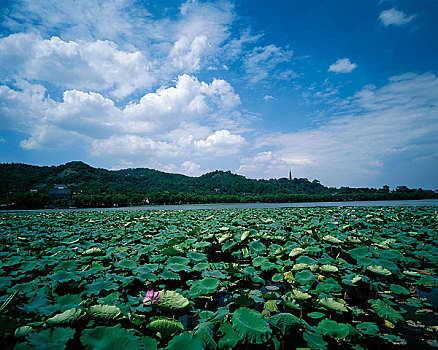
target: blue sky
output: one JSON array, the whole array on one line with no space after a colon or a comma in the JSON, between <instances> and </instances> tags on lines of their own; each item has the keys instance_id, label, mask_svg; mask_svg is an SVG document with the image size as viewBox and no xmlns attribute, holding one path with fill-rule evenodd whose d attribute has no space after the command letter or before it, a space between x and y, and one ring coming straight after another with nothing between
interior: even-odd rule
<instances>
[{"instance_id":1,"label":"blue sky","mask_svg":"<svg viewBox=\"0 0 438 350\"><path fill-rule=\"evenodd\" d=\"M195 176L218 169L229 170L251 178L285 178L291 168L295 177L317 178L327 186L406 186L438 189L438 23L438 1L354 0L192 1L76 0L0 1L0 162L21 162L39 165L57 165L73 160L81 160L93 166L111 169L145 167Z\"/></svg>"}]
</instances>

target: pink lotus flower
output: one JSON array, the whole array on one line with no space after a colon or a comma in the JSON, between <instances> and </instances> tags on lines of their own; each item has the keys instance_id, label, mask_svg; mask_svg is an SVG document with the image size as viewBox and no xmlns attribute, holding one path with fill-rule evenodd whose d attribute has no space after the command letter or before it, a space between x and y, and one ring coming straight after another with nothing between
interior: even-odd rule
<instances>
[{"instance_id":1,"label":"pink lotus flower","mask_svg":"<svg viewBox=\"0 0 438 350\"><path fill-rule=\"evenodd\" d=\"M160 298L159 292L154 292L154 290L149 290L151 291L147 291L146 296L143 300L143 303L150 302L154 303L152 304L157 304L159 303L158 299Z\"/></svg>"},{"instance_id":2,"label":"pink lotus flower","mask_svg":"<svg viewBox=\"0 0 438 350\"><path fill-rule=\"evenodd\" d=\"M426 246L425 245L425 243L422 243L422 247Z\"/></svg>"},{"instance_id":3,"label":"pink lotus flower","mask_svg":"<svg viewBox=\"0 0 438 350\"><path fill-rule=\"evenodd\" d=\"M71 248L76 251L77 249L78 251L78 246L74 246L76 247Z\"/></svg>"},{"instance_id":4,"label":"pink lotus flower","mask_svg":"<svg viewBox=\"0 0 438 350\"><path fill-rule=\"evenodd\" d=\"M11 236L11 234L9 234L8 233L7 238L10 238Z\"/></svg>"},{"instance_id":5,"label":"pink lotus flower","mask_svg":"<svg viewBox=\"0 0 438 350\"><path fill-rule=\"evenodd\" d=\"M137 263L140 259L140 257L137 257Z\"/></svg>"},{"instance_id":6,"label":"pink lotus flower","mask_svg":"<svg viewBox=\"0 0 438 350\"><path fill-rule=\"evenodd\" d=\"M302 236L301 233L298 237L299 240Z\"/></svg>"}]
</instances>

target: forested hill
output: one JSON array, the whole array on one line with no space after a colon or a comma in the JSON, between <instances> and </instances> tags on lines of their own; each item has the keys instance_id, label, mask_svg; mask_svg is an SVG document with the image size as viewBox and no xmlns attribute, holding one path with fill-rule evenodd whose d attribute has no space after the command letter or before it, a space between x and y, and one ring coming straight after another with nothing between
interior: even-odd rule
<instances>
[{"instance_id":1,"label":"forested hill","mask_svg":"<svg viewBox=\"0 0 438 350\"><path fill-rule=\"evenodd\" d=\"M295 178L291 180L284 178L265 180L248 179L230 172L216 171L196 177L161 172L156 170L144 168L113 170L94 168L82 162L75 161L58 166L42 167L23 164L0 164L0 206L8 208L27 208L44 207L48 205L69 205L81 207L92 207L124 205L191 203L238 202L284 202L334 200L385 199L402 198L429 198L435 194L431 192L411 190L406 188L402 191L392 192L385 186L380 189L359 188L327 188L316 180L310 181L304 178ZM73 193L72 200L53 203L49 197L49 190L58 184L66 185Z\"/></svg>"}]
</instances>

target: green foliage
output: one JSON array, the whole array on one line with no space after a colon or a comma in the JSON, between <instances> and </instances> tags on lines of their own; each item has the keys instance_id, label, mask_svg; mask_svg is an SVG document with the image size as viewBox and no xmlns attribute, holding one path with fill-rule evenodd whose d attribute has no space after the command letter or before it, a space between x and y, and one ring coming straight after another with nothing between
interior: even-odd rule
<instances>
[{"instance_id":1,"label":"green foliage","mask_svg":"<svg viewBox=\"0 0 438 350\"><path fill-rule=\"evenodd\" d=\"M266 341L269 337L271 333L271 330L268 324L262 315L258 312L249 308L241 307L236 310L233 315L232 320L233 326L236 331L240 336L242 338L253 344L260 344Z\"/></svg>"},{"instance_id":2,"label":"green foliage","mask_svg":"<svg viewBox=\"0 0 438 350\"><path fill-rule=\"evenodd\" d=\"M112 327L105 327L101 326L90 329L85 329L82 333L80 339L86 350L136 350L140 349L140 341L133 333L123 328L119 325Z\"/></svg>"},{"instance_id":3,"label":"green foliage","mask_svg":"<svg viewBox=\"0 0 438 350\"><path fill-rule=\"evenodd\" d=\"M403 316L397 311L389 305L383 301L379 299L378 299L371 304L371 306L377 313L380 317L393 323L396 323L404 320Z\"/></svg>"}]
</instances>

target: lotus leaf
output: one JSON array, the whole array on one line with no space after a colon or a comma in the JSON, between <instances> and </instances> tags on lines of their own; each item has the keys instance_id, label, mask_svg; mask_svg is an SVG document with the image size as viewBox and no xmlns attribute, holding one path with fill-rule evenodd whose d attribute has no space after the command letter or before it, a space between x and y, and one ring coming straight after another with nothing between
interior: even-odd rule
<instances>
[{"instance_id":1,"label":"lotus leaf","mask_svg":"<svg viewBox=\"0 0 438 350\"><path fill-rule=\"evenodd\" d=\"M334 279L333 278L330 278L326 279L321 283L317 285L316 292L321 293L319 292L332 293L340 292L342 288L338 282Z\"/></svg>"},{"instance_id":2,"label":"lotus leaf","mask_svg":"<svg viewBox=\"0 0 438 350\"><path fill-rule=\"evenodd\" d=\"M46 320L46 323L50 325L56 325L54 326L63 325L69 325L73 324L77 322L85 316L85 312L81 309L77 308L72 308L72 309L65 311L62 313L56 315Z\"/></svg>"},{"instance_id":3,"label":"lotus leaf","mask_svg":"<svg viewBox=\"0 0 438 350\"><path fill-rule=\"evenodd\" d=\"M292 291L292 295L294 299L302 301L307 300L313 297L310 294L301 292L300 290L295 289Z\"/></svg>"},{"instance_id":4,"label":"lotus leaf","mask_svg":"<svg viewBox=\"0 0 438 350\"><path fill-rule=\"evenodd\" d=\"M331 235L327 235L322 238L325 242L332 244L339 244L343 243L343 241Z\"/></svg>"},{"instance_id":5,"label":"lotus leaf","mask_svg":"<svg viewBox=\"0 0 438 350\"><path fill-rule=\"evenodd\" d=\"M251 344L261 344L267 340L271 334L271 330L268 324L262 315L258 312L254 310L243 307L236 309L233 315L232 319L232 323L234 328L241 338L248 340Z\"/></svg>"},{"instance_id":6,"label":"lotus leaf","mask_svg":"<svg viewBox=\"0 0 438 350\"><path fill-rule=\"evenodd\" d=\"M324 272L335 273L333 272L338 272L338 268L335 266L327 264L328 265L324 265L320 266L320 270Z\"/></svg>"},{"instance_id":7,"label":"lotus leaf","mask_svg":"<svg viewBox=\"0 0 438 350\"><path fill-rule=\"evenodd\" d=\"M112 327L105 327L101 326L90 329L85 329L82 333L80 339L86 350L87 349L99 350L114 349L136 350L140 348L140 341L133 333L123 328L119 325Z\"/></svg>"},{"instance_id":8,"label":"lotus leaf","mask_svg":"<svg viewBox=\"0 0 438 350\"><path fill-rule=\"evenodd\" d=\"M326 316L324 313L318 312L312 312L307 314L308 316L314 319L319 319L323 317L327 317Z\"/></svg>"},{"instance_id":9,"label":"lotus leaf","mask_svg":"<svg viewBox=\"0 0 438 350\"><path fill-rule=\"evenodd\" d=\"M249 243L248 246L251 250L252 251L257 254L263 254L265 253L267 249L265 245L259 241L253 241Z\"/></svg>"},{"instance_id":10,"label":"lotus leaf","mask_svg":"<svg viewBox=\"0 0 438 350\"><path fill-rule=\"evenodd\" d=\"M341 303L337 301L333 298L325 297L327 298L322 298L319 302L320 305L330 310L338 312L346 312L347 310L347 308Z\"/></svg>"},{"instance_id":11,"label":"lotus leaf","mask_svg":"<svg viewBox=\"0 0 438 350\"><path fill-rule=\"evenodd\" d=\"M379 300L374 301L371 306L377 313L382 318L391 322L396 323L400 321L404 321L404 319L401 314L389 305L383 301L379 299Z\"/></svg>"},{"instance_id":12,"label":"lotus leaf","mask_svg":"<svg viewBox=\"0 0 438 350\"><path fill-rule=\"evenodd\" d=\"M174 337L169 341L168 346L163 349L170 350L184 350L188 349L193 350L202 350L204 349L203 342L200 337L196 336L189 332L185 332L180 335L178 335Z\"/></svg>"},{"instance_id":13,"label":"lotus leaf","mask_svg":"<svg viewBox=\"0 0 438 350\"><path fill-rule=\"evenodd\" d=\"M164 312L171 313L182 313L189 310L190 308L189 300L180 294L174 291L168 291L164 290L159 292L159 297L160 295L159 301L158 308Z\"/></svg>"},{"instance_id":14,"label":"lotus leaf","mask_svg":"<svg viewBox=\"0 0 438 350\"><path fill-rule=\"evenodd\" d=\"M312 282L315 282L317 278L313 273L308 270L303 270L305 271L300 271L295 274L295 279L299 284L304 285L310 285L314 283Z\"/></svg>"},{"instance_id":15,"label":"lotus leaf","mask_svg":"<svg viewBox=\"0 0 438 350\"><path fill-rule=\"evenodd\" d=\"M391 292L395 293L396 294L406 294L404 295L410 294L410 291L406 288L402 286L393 284L391 284L390 287Z\"/></svg>"},{"instance_id":16,"label":"lotus leaf","mask_svg":"<svg viewBox=\"0 0 438 350\"><path fill-rule=\"evenodd\" d=\"M391 271L379 265L370 265L369 267L368 265L366 269L378 275L387 276L391 275Z\"/></svg>"},{"instance_id":17,"label":"lotus leaf","mask_svg":"<svg viewBox=\"0 0 438 350\"><path fill-rule=\"evenodd\" d=\"M202 341L207 348L215 349L217 348L217 344L214 339L214 326L215 326L213 322L202 322L195 327L194 331L194 335L198 336Z\"/></svg>"},{"instance_id":18,"label":"lotus leaf","mask_svg":"<svg viewBox=\"0 0 438 350\"><path fill-rule=\"evenodd\" d=\"M323 319L325 320L320 321L318 325L318 329L320 330L322 334L327 335L334 338L341 339L342 339L348 336L349 332L349 328L346 324L327 319Z\"/></svg>"},{"instance_id":19,"label":"lotus leaf","mask_svg":"<svg viewBox=\"0 0 438 350\"><path fill-rule=\"evenodd\" d=\"M118 307L110 305L94 305L89 308L89 313L92 318L103 321L108 321L118 319L121 314L121 310Z\"/></svg>"},{"instance_id":20,"label":"lotus leaf","mask_svg":"<svg viewBox=\"0 0 438 350\"><path fill-rule=\"evenodd\" d=\"M19 327L15 330L14 335L17 338L24 337L29 334L33 331L33 328L29 326L23 326Z\"/></svg>"},{"instance_id":21,"label":"lotus leaf","mask_svg":"<svg viewBox=\"0 0 438 350\"><path fill-rule=\"evenodd\" d=\"M270 319L274 324L275 325L280 328L283 335L284 335L289 328L293 326L301 325L303 322L297 317L289 313L279 313L279 314L272 316Z\"/></svg>"},{"instance_id":22,"label":"lotus leaf","mask_svg":"<svg viewBox=\"0 0 438 350\"><path fill-rule=\"evenodd\" d=\"M301 264L296 264L292 267L292 271L298 271L303 270L309 268L309 265L304 263L299 263Z\"/></svg>"},{"instance_id":23,"label":"lotus leaf","mask_svg":"<svg viewBox=\"0 0 438 350\"><path fill-rule=\"evenodd\" d=\"M306 251L302 248L299 247L292 249L290 253L289 252L289 257L294 257L299 255L305 252Z\"/></svg>"},{"instance_id":24,"label":"lotus leaf","mask_svg":"<svg viewBox=\"0 0 438 350\"><path fill-rule=\"evenodd\" d=\"M158 332L165 334L173 334L181 332L185 329L182 323L178 321L172 320L174 319L159 318L152 321L146 326L149 329L153 331Z\"/></svg>"},{"instance_id":25,"label":"lotus leaf","mask_svg":"<svg viewBox=\"0 0 438 350\"><path fill-rule=\"evenodd\" d=\"M219 340L218 345L220 349L231 349L235 347L241 338L238 333L234 330L231 324L231 323L226 322L221 324L218 331L219 335L221 338Z\"/></svg>"},{"instance_id":26,"label":"lotus leaf","mask_svg":"<svg viewBox=\"0 0 438 350\"><path fill-rule=\"evenodd\" d=\"M89 256L97 256L102 255L104 254L102 250L100 248L94 247L89 249L88 249L83 252L82 255Z\"/></svg>"},{"instance_id":27,"label":"lotus leaf","mask_svg":"<svg viewBox=\"0 0 438 350\"><path fill-rule=\"evenodd\" d=\"M324 341L321 334L320 333L312 332L304 332L303 334L303 338L311 349L317 350L321 350L325 349L328 344L328 343Z\"/></svg>"},{"instance_id":28,"label":"lotus leaf","mask_svg":"<svg viewBox=\"0 0 438 350\"><path fill-rule=\"evenodd\" d=\"M57 328L46 329L38 333L31 333L26 336L27 341L29 342L33 349L48 349L46 348L55 349L64 349L66 344L70 338L74 338L75 330L71 328L67 328L55 327Z\"/></svg>"},{"instance_id":29,"label":"lotus leaf","mask_svg":"<svg viewBox=\"0 0 438 350\"><path fill-rule=\"evenodd\" d=\"M364 322L357 324L356 327L361 333L368 335L374 335L379 333L379 329L376 323L370 322Z\"/></svg>"}]
</instances>

